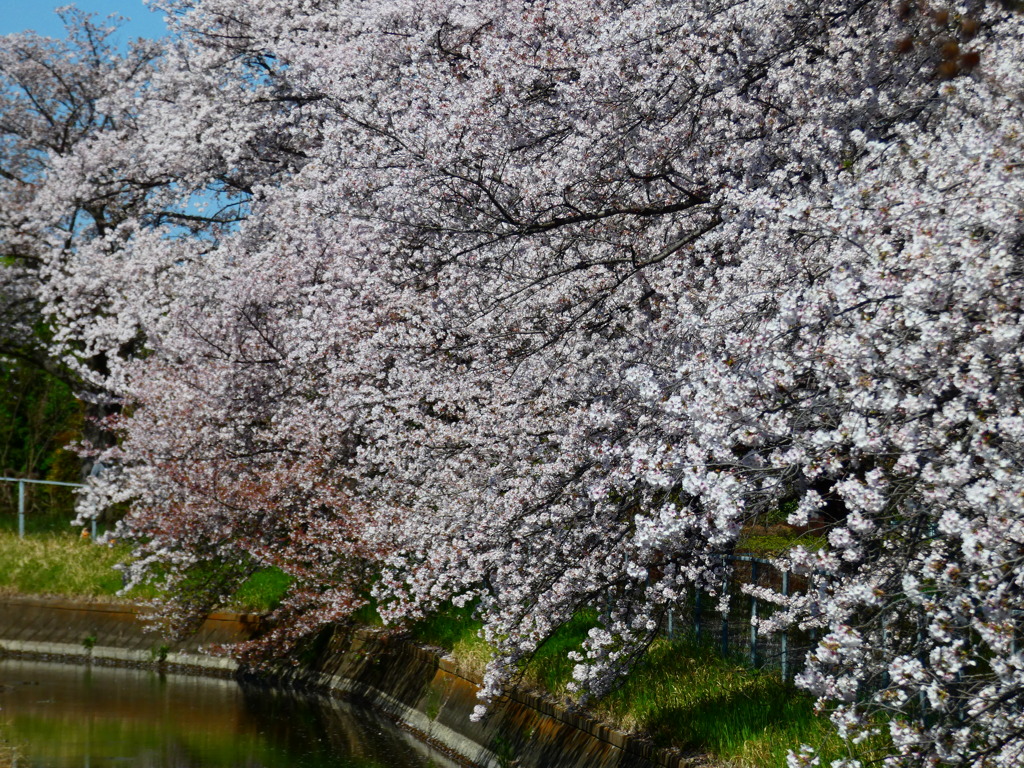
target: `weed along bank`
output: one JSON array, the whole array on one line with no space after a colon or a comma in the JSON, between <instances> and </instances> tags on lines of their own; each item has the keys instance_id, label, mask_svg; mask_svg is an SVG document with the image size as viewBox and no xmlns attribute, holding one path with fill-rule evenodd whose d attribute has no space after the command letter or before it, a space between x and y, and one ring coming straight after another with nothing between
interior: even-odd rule
<instances>
[{"instance_id":1,"label":"weed along bank","mask_svg":"<svg viewBox=\"0 0 1024 768\"><path fill-rule=\"evenodd\" d=\"M528 767L589 768L672 768L689 764L680 755L619 731L532 694L517 691L501 699L482 722L472 722L469 717L477 703L478 682L439 654L368 628L335 628L323 633L316 644L301 654L298 664L257 676L239 667L234 661L201 652L205 645L243 641L257 628L257 617L225 613L212 614L189 642L171 645L145 628L135 607L124 604L10 596L0 599L0 665L20 661L52 661L99 669L116 667L154 670L162 675L193 676L243 682L274 696L283 691L318 693L349 704L351 713L363 711L387 720L457 764L490 768Z\"/></svg>"}]
</instances>

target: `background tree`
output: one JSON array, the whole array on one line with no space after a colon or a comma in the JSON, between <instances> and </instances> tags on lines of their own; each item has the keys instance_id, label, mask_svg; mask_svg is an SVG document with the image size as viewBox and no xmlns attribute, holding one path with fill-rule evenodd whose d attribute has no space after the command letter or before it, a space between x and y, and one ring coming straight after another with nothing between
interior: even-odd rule
<instances>
[{"instance_id":1,"label":"background tree","mask_svg":"<svg viewBox=\"0 0 1024 768\"><path fill-rule=\"evenodd\" d=\"M50 207L40 199L51 171L79 145L118 125L126 116L109 107L108 99L117 89L139 87L157 54L157 46L136 42L127 54L117 54L109 40L115 25L105 25L71 8L61 13L69 35L61 41L29 33L5 37L0 45L0 222L0 355L6 392L4 406L10 431L5 442L3 467L8 474L35 476L57 473L64 480L80 479L60 449L66 443L84 436L105 446L110 442L99 422L112 408L104 390L82 378L79 371L52 346L55 330L47 303L60 300L48 292L49 271L60 266L52 255L73 250L79 241L103 233L116 213L112 201L94 201L66 207ZM88 418L83 422L73 395L85 398ZM103 367L102 359L87 361L91 367Z\"/></svg>"}]
</instances>

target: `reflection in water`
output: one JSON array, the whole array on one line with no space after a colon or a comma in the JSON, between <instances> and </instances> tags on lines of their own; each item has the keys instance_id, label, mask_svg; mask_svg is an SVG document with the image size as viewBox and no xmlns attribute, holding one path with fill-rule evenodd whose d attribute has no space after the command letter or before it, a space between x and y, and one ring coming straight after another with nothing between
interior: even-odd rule
<instances>
[{"instance_id":1,"label":"reflection in water","mask_svg":"<svg viewBox=\"0 0 1024 768\"><path fill-rule=\"evenodd\" d=\"M0 661L0 768L321 768L452 768L453 763L370 712L317 698L245 687L233 682L104 667L76 667L30 662Z\"/></svg>"}]
</instances>

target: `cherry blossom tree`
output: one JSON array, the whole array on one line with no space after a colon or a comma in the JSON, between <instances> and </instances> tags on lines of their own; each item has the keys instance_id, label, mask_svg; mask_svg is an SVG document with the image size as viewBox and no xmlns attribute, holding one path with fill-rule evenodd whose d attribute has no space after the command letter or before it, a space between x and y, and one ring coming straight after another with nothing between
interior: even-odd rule
<instances>
[{"instance_id":1,"label":"cherry blossom tree","mask_svg":"<svg viewBox=\"0 0 1024 768\"><path fill-rule=\"evenodd\" d=\"M103 230L114 209L97 200L82 201L72 207L48 208L39 201L51 169L78 146L123 120L125 115L103 103L116 88L133 87L145 77L158 49L153 44L136 43L127 54L117 54L109 40L117 24L104 24L70 8L61 13L69 35L62 41L27 33L4 37L0 49L0 214L0 347L0 354L40 368L78 387L83 383L47 345L49 334L45 287L52 252L67 249L90 229Z\"/></svg>"},{"instance_id":2,"label":"cherry blossom tree","mask_svg":"<svg viewBox=\"0 0 1024 768\"><path fill-rule=\"evenodd\" d=\"M826 551L794 550L782 565L807 572L815 587L796 598L758 592L781 606L765 628L796 624L823 632L799 682L836 707L832 720L852 742L884 727L893 742L889 765L1016 766L1024 750L1020 508L1022 169L1021 16L981 2L939 8L916 2L700 2L553 0L480 4L455 0L284 3L205 0L167 3L180 39L146 98L133 100L133 142L105 134L53 174L55 195L131 157L178 195L229 183L247 198L237 226L182 233L158 194L63 273L65 339L83 349L110 348L122 321L145 340L145 356L116 355L106 382L132 405L116 455L123 471L96 483L91 504L133 500L123 531L140 543L133 579L158 569L185 587L202 581L202 599L175 608L185 624L258 565L278 564L297 579L274 641L312 630L361 604L370 572L387 619L412 619L446 602L475 602L495 652L482 698L492 700L543 640L584 606L606 608L577 660L576 681L592 694L604 691L657 634L668 609L694 586L720 591L723 562L745 524L792 504L794 524L823 513L832 526ZM90 280L125 307L97 316Z\"/></svg>"},{"instance_id":3,"label":"cherry blossom tree","mask_svg":"<svg viewBox=\"0 0 1024 768\"><path fill-rule=\"evenodd\" d=\"M160 42L134 40L123 53L110 41L118 20L103 22L69 7L61 11L69 36L61 41L29 33L7 36L0 48L0 129L3 139L0 235L3 255L0 277L0 309L4 321L0 352L43 369L69 383L87 403L86 443L111 445L105 418L119 409L119 363L146 351L147 329L159 322L190 259L199 258L241 219L255 183L295 169L303 151L278 131L292 119L286 113L293 104L281 90L253 92L249 78L222 62L194 73L186 46L167 54ZM138 241L150 241L147 260L125 257ZM246 97L233 102L226 96L231 87ZM176 118L169 120L160 114L169 104ZM219 101L222 112L208 114ZM232 113L222 109L235 102Z\"/></svg>"}]
</instances>

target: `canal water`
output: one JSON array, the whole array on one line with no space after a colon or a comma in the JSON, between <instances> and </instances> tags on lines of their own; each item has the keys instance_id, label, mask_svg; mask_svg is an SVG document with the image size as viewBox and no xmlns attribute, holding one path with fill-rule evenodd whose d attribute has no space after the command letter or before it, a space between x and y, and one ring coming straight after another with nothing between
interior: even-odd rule
<instances>
[{"instance_id":1,"label":"canal water","mask_svg":"<svg viewBox=\"0 0 1024 768\"><path fill-rule=\"evenodd\" d=\"M84 667L10 660L0 662L0 768L455 768L456 764L374 713L331 700L239 685L235 682L98 666Z\"/></svg>"}]
</instances>

